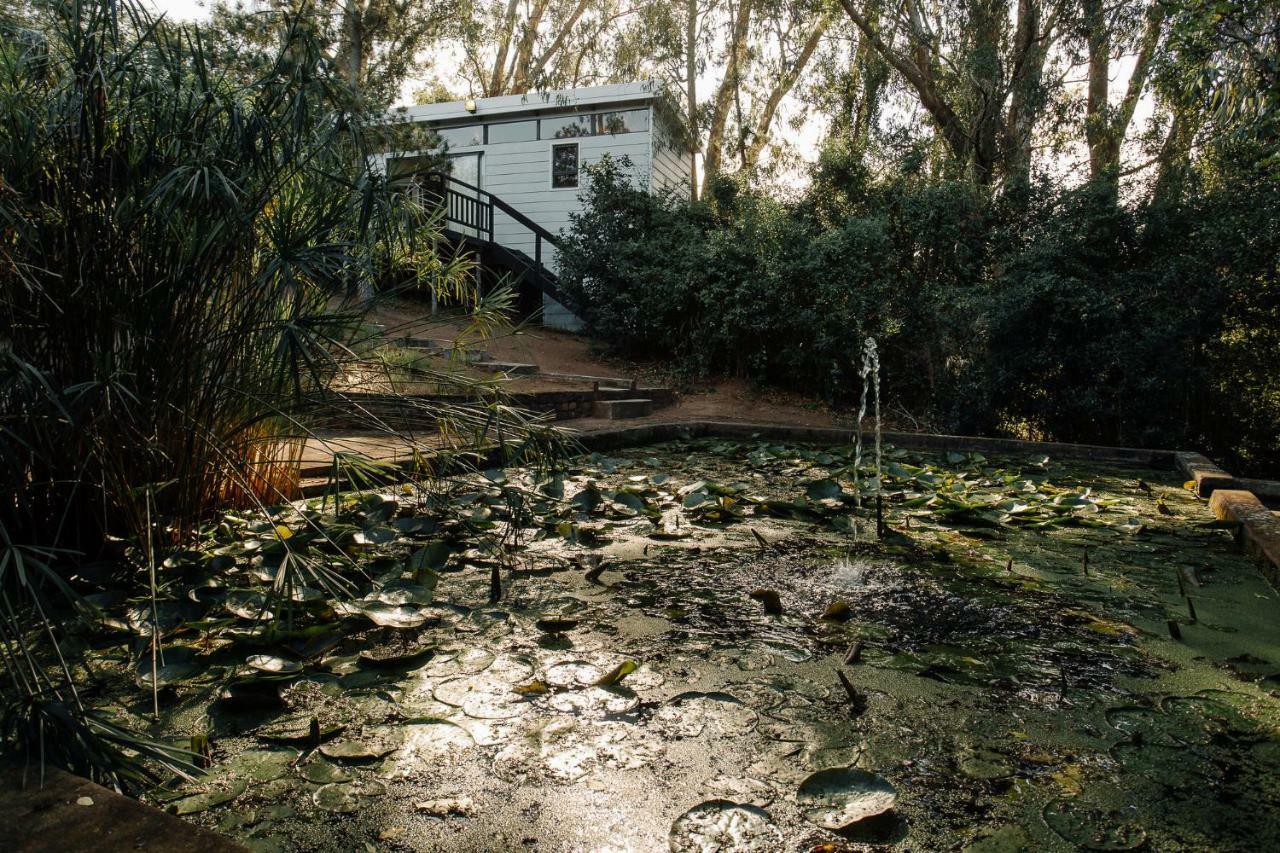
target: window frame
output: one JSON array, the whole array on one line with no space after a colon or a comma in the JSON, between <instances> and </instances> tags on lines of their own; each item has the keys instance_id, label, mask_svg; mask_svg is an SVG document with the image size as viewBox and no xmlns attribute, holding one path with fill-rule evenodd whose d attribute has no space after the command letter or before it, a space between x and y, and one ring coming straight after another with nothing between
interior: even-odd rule
<instances>
[{"instance_id":1,"label":"window frame","mask_svg":"<svg viewBox=\"0 0 1280 853\"><path fill-rule=\"evenodd\" d=\"M548 188L554 191L575 190L581 188L581 142L577 139L559 139L550 141L549 150L549 165ZM574 182L573 186L557 186L555 182L555 149L561 147L573 147L575 151L575 161Z\"/></svg>"}]
</instances>

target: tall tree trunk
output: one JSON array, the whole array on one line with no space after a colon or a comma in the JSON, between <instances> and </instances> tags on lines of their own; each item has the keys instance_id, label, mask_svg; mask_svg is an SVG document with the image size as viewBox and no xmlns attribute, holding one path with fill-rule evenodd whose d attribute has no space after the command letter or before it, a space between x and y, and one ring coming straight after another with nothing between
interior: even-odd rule
<instances>
[{"instance_id":1,"label":"tall tree trunk","mask_svg":"<svg viewBox=\"0 0 1280 853\"><path fill-rule=\"evenodd\" d=\"M506 76L506 91L499 94L522 94L527 91L529 71L533 62L533 53L543 18L549 4L549 0L536 0L525 23L520 37L516 44L516 50L512 58L511 65Z\"/></svg>"},{"instance_id":2,"label":"tall tree trunk","mask_svg":"<svg viewBox=\"0 0 1280 853\"><path fill-rule=\"evenodd\" d=\"M1201 125L1203 113L1199 110L1188 110L1175 105L1170 127L1158 156L1158 170L1152 197L1153 203L1158 206L1171 205L1179 199L1190 164L1190 152L1195 136Z\"/></svg>"},{"instance_id":3,"label":"tall tree trunk","mask_svg":"<svg viewBox=\"0 0 1280 853\"><path fill-rule=\"evenodd\" d=\"M1119 151L1111 134L1112 121L1110 116L1108 87L1110 79L1111 33L1103 0L1082 0L1088 55L1088 64L1085 127L1085 135L1088 148L1091 177L1095 180L1106 180L1109 166L1117 164ZM1118 180L1118 175L1112 174L1111 180Z\"/></svg>"},{"instance_id":4,"label":"tall tree trunk","mask_svg":"<svg viewBox=\"0 0 1280 853\"><path fill-rule=\"evenodd\" d=\"M840 0L841 5L872 48L891 66L900 73L915 91L921 104L930 115L939 133L956 160L967 164L972 154L972 142L969 131L938 88L933 71L933 56L928 35L921 30L912 34L914 59L905 57L892 49L881 37L878 26L856 8L852 0Z\"/></svg>"},{"instance_id":5,"label":"tall tree trunk","mask_svg":"<svg viewBox=\"0 0 1280 853\"><path fill-rule=\"evenodd\" d=\"M1042 87L1044 65L1051 42L1052 22L1042 32L1041 10L1036 0L1018 0L1017 22L1015 29L1013 63L1009 107L1005 121L1003 148L1004 175L1006 187L1026 186L1030 180L1033 130L1044 104L1044 93Z\"/></svg>"},{"instance_id":6,"label":"tall tree trunk","mask_svg":"<svg viewBox=\"0 0 1280 853\"><path fill-rule=\"evenodd\" d=\"M364 22L365 0L347 0L342 9L342 23L344 56L340 65L343 77L358 99L361 89L364 68L367 60L364 50Z\"/></svg>"},{"instance_id":7,"label":"tall tree trunk","mask_svg":"<svg viewBox=\"0 0 1280 853\"><path fill-rule=\"evenodd\" d=\"M688 142L690 190L691 201L697 201L699 193L698 173L696 160L699 136L698 120L697 87L698 0L686 0L685 62L686 84L686 115Z\"/></svg>"},{"instance_id":8,"label":"tall tree trunk","mask_svg":"<svg viewBox=\"0 0 1280 853\"><path fill-rule=\"evenodd\" d=\"M824 15L810 33L791 65L787 67L781 77L770 91L760 115L755 122L753 141L745 151L743 164L745 168L754 168L758 163L760 155L769 138L771 126L781 102L794 87L814 53L831 22L830 16Z\"/></svg>"},{"instance_id":9,"label":"tall tree trunk","mask_svg":"<svg viewBox=\"0 0 1280 853\"><path fill-rule=\"evenodd\" d=\"M973 121L973 161L976 180L983 185L989 185L993 180L998 154L997 146L1000 127L1003 96L1003 70L1001 66L1000 44L1008 14L1005 0L979 0L972 4L971 21L975 44L971 61L971 72L979 102Z\"/></svg>"},{"instance_id":10,"label":"tall tree trunk","mask_svg":"<svg viewBox=\"0 0 1280 853\"><path fill-rule=\"evenodd\" d=\"M711 120L705 145L703 186L704 190L712 179L719 173L724 136L730 109L733 103L741 63L744 58L749 31L753 0L739 0L739 6L732 25L732 46L724 77L716 93Z\"/></svg>"},{"instance_id":11,"label":"tall tree trunk","mask_svg":"<svg viewBox=\"0 0 1280 853\"><path fill-rule=\"evenodd\" d=\"M589 0L579 0L573 11L562 25L551 43L527 68L521 69L512 88L512 94L524 94L535 85L552 58L559 54L589 5Z\"/></svg>"},{"instance_id":12,"label":"tall tree trunk","mask_svg":"<svg viewBox=\"0 0 1280 853\"><path fill-rule=\"evenodd\" d=\"M501 23L501 29L498 35L499 41L492 72L487 85L483 86L485 95L493 96L502 94L505 84L505 73L507 65L507 60L516 25L519 0L510 0Z\"/></svg>"},{"instance_id":13,"label":"tall tree trunk","mask_svg":"<svg viewBox=\"0 0 1280 853\"><path fill-rule=\"evenodd\" d=\"M1089 59L1085 128L1086 141L1088 145L1091 178L1107 188L1112 197L1118 199L1122 147L1138 102L1143 94L1166 14L1165 5L1157 0L1149 7L1134 66L1125 94L1117 107L1111 108L1108 92L1112 35L1106 19L1106 10L1102 0L1083 0Z\"/></svg>"}]
</instances>

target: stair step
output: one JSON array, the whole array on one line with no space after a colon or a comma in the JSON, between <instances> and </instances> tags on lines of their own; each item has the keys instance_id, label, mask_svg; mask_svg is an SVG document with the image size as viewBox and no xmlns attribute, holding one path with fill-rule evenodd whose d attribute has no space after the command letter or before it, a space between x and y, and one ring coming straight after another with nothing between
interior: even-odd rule
<instances>
[{"instance_id":1,"label":"stair step","mask_svg":"<svg viewBox=\"0 0 1280 853\"><path fill-rule=\"evenodd\" d=\"M545 378L577 382L598 382L602 388L630 390L633 385L633 380L621 377L611 377L581 374L550 372L541 373Z\"/></svg>"},{"instance_id":2,"label":"stair step","mask_svg":"<svg viewBox=\"0 0 1280 853\"><path fill-rule=\"evenodd\" d=\"M539 374L539 367L534 364L529 364L483 360L472 362L474 367L492 372L500 372L510 376L522 376Z\"/></svg>"},{"instance_id":3,"label":"stair step","mask_svg":"<svg viewBox=\"0 0 1280 853\"><path fill-rule=\"evenodd\" d=\"M438 350L451 347L451 342L430 338L411 336L406 336L397 340L398 345L407 348Z\"/></svg>"},{"instance_id":4,"label":"stair step","mask_svg":"<svg viewBox=\"0 0 1280 853\"><path fill-rule=\"evenodd\" d=\"M617 399L613 400L599 400L594 403L594 416L609 419L626 419L646 416L652 412L653 402L649 399Z\"/></svg>"}]
</instances>

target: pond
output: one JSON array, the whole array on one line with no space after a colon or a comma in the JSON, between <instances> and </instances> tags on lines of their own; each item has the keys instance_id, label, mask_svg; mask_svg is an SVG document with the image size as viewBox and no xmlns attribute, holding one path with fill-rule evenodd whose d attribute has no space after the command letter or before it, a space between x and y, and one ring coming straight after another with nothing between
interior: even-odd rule
<instances>
[{"instance_id":1,"label":"pond","mask_svg":"<svg viewBox=\"0 0 1280 853\"><path fill-rule=\"evenodd\" d=\"M89 658L116 715L181 744L207 734L210 769L193 783L174 779L146 799L262 850L858 850L870 845L981 850L1280 849L1280 638L1276 594L1174 473L1038 458L886 451L882 538L875 535L874 474L865 461L854 484L853 449L700 439L574 459L559 472L491 471L451 486L411 487L282 509L269 525L231 517L173 570L173 592L157 609L166 653L153 686L149 654L138 664L148 601L119 617L120 639ZM268 595L290 551L318 580ZM344 601L317 590L325 570L352 586ZM370 579L345 574L340 559L353 558Z\"/></svg>"}]
</instances>

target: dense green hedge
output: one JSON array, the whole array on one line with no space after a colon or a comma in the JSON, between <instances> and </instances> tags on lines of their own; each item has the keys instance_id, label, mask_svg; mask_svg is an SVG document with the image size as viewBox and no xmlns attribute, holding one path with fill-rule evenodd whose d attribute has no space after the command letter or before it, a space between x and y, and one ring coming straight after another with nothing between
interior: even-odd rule
<instances>
[{"instance_id":1,"label":"dense green hedge","mask_svg":"<svg viewBox=\"0 0 1280 853\"><path fill-rule=\"evenodd\" d=\"M735 374L845 402L858 393L856 368L863 336L877 336L884 363L886 397L935 429L1008 434L1111 444L1204 448L1244 472L1280 474L1280 232L1280 187L1252 151L1224 149L1203 159L1183 198L1173 207L1124 206L1090 185L1067 191L1039 185L1015 197L899 172L871 179L856 160L835 149L824 154L805 197L785 205L724 180L701 202L652 195L630 185L625 164L607 162L596 168L563 258L563 283L582 305L591 334L623 356L672 360L680 369L699 374Z\"/></svg>"}]
</instances>

